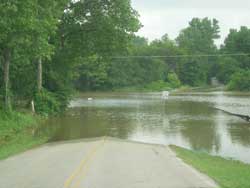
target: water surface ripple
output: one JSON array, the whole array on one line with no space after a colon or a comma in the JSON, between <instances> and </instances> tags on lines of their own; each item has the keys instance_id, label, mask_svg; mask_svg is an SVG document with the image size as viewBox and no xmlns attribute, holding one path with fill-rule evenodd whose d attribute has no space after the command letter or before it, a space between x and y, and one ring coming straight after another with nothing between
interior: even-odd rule
<instances>
[{"instance_id":1,"label":"water surface ripple","mask_svg":"<svg viewBox=\"0 0 250 188\"><path fill-rule=\"evenodd\" d=\"M141 142L163 144L172 144L195 150L208 152L212 154L235 159L250 163L250 123L236 117L215 109L218 108L234 113L246 115L250 115L250 95L238 95L232 93L214 92L209 93L192 93L176 94L171 96L166 100L161 99L161 93L91 93L85 94L71 102L69 110L63 116L49 119L43 126L43 130L49 131L48 129L56 128L55 133L50 141L56 141L105 136L106 135ZM90 97L94 98L91 102L86 99Z\"/></svg>"}]
</instances>

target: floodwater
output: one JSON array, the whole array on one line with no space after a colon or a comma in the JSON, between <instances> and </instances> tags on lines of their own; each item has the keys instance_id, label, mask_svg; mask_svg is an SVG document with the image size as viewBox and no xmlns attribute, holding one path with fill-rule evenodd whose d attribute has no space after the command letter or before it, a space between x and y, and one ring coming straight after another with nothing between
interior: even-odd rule
<instances>
[{"instance_id":1,"label":"floodwater","mask_svg":"<svg viewBox=\"0 0 250 188\"><path fill-rule=\"evenodd\" d=\"M70 105L70 109L62 116L49 119L42 127L41 131L47 131L54 130L52 137L50 141L58 141L105 136L109 136L124 139L149 143L163 144L165 145L172 144L190 149L208 152L211 154L231 158L245 162L250 164L250 123L240 118L216 109L217 108L233 113L250 115L250 95L243 95L231 93L217 92L199 92L195 93L183 93L171 95L164 101L161 97L161 93L92 93L84 94L79 98L72 101ZM86 100L90 97L94 99L91 101Z\"/></svg>"}]
</instances>

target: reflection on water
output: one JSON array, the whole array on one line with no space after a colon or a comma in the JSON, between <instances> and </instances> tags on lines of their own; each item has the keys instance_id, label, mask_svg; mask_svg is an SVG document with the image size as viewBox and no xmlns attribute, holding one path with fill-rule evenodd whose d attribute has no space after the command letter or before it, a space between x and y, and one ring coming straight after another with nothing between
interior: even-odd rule
<instances>
[{"instance_id":1,"label":"reflection on water","mask_svg":"<svg viewBox=\"0 0 250 188\"><path fill-rule=\"evenodd\" d=\"M250 114L250 96L236 96L219 92L217 93L188 93L171 96L166 100L162 100L160 93L137 94L129 93L130 94L122 93L100 93L84 95L79 99L72 101L71 106L67 113L60 117L49 119L43 127L42 131L47 131L52 128L57 130L50 141L56 141L105 136L104 135L148 143L169 144L173 144L192 149L208 152L212 154L219 155L236 159L250 163L250 124L239 118L235 117L214 109L214 107L220 108L235 113ZM91 102L86 99L91 96L95 99Z\"/></svg>"}]
</instances>

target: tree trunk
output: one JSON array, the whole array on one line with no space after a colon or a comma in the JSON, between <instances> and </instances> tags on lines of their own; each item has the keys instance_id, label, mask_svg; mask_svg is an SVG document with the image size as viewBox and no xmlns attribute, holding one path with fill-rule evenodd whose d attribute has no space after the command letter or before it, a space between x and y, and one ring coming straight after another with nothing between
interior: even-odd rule
<instances>
[{"instance_id":1,"label":"tree trunk","mask_svg":"<svg viewBox=\"0 0 250 188\"><path fill-rule=\"evenodd\" d=\"M4 96L5 94L4 99L5 109L7 110L11 110L10 94L9 89L9 71L10 67L11 55L10 49L5 49L3 55L4 67L3 65L4 77L4 89L5 91Z\"/></svg>"},{"instance_id":2,"label":"tree trunk","mask_svg":"<svg viewBox=\"0 0 250 188\"><path fill-rule=\"evenodd\" d=\"M37 75L37 86L38 92L41 92L42 88L42 60L40 57L38 60Z\"/></svg>"}]
</instances>

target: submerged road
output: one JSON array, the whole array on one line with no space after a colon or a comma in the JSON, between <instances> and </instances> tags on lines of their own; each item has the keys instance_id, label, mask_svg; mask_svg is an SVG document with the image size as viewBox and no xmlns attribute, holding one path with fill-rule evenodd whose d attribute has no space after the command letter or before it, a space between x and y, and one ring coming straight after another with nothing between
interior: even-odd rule
<instances>
[{"instance_id":1,"label":"submerged road","mask_svg":"<svg viewBox=\"0 0 250 188\"><path fill-rule=\"evenodd\" d=\"M0 187L7 188L212 188L217 187L213 181L184 163L176 157L174 153L166 146L145 144L126 141L105 137L100 139L84 140L48 144L41 147L7 159L0 162Z\"/></svg>"}]
</instances>

